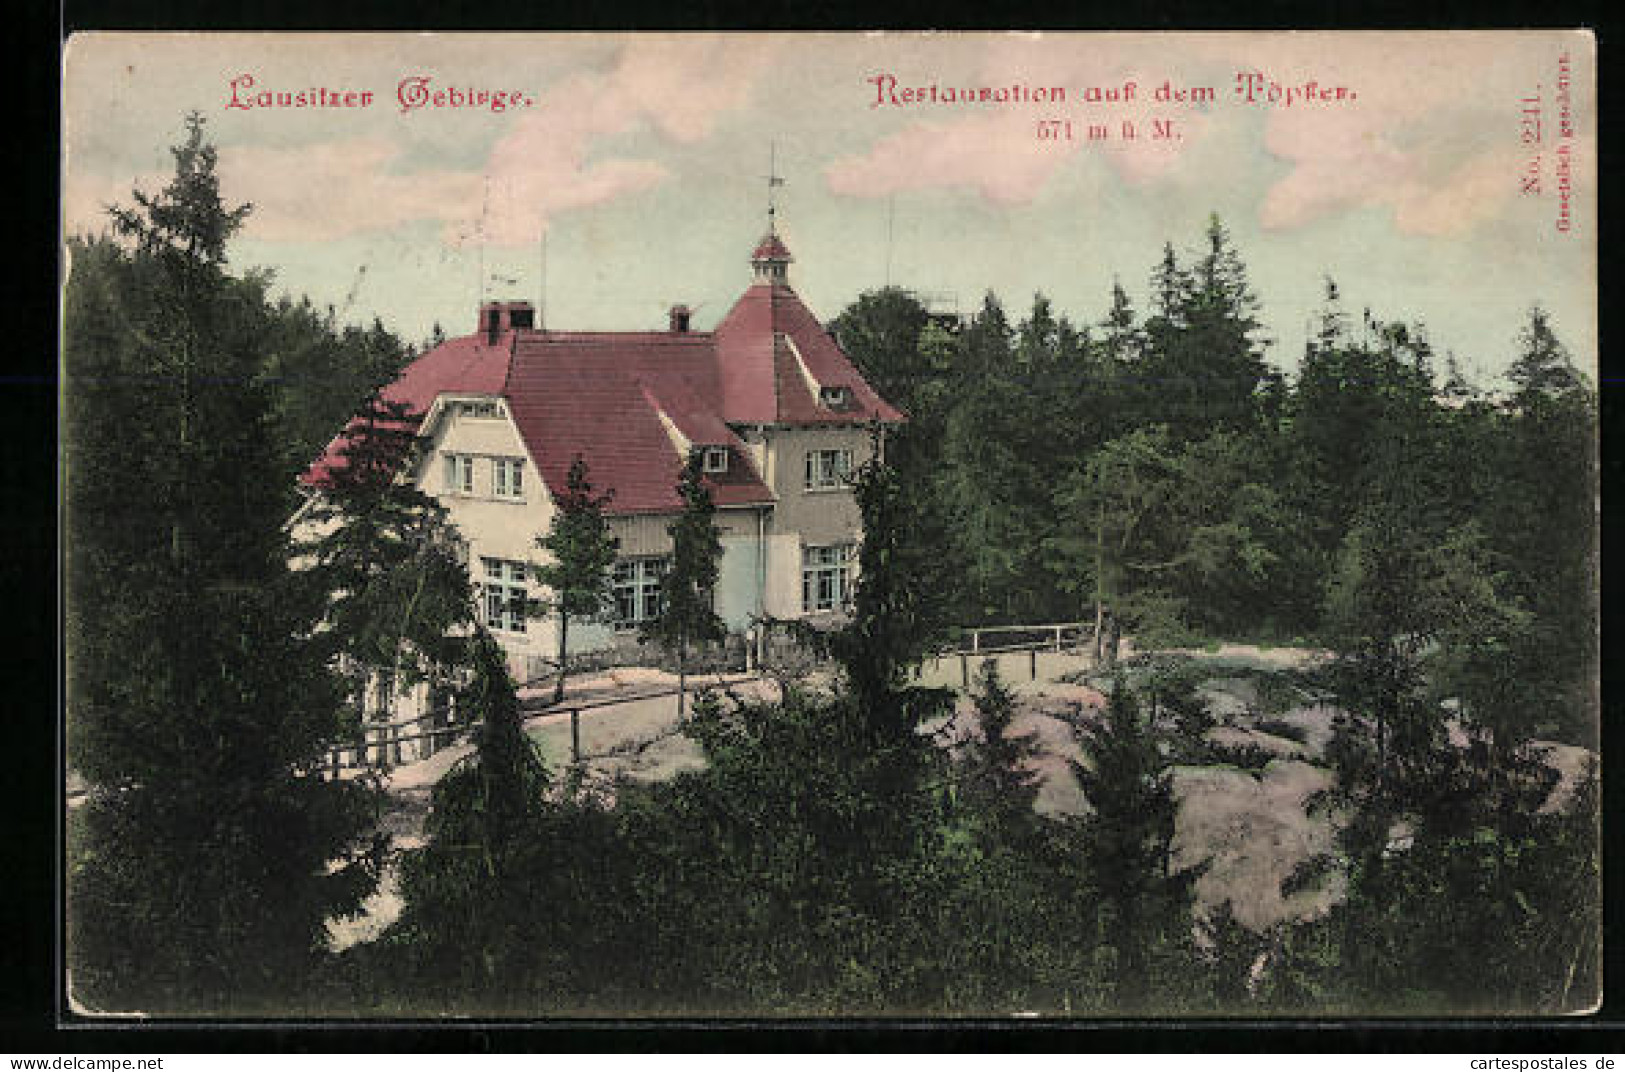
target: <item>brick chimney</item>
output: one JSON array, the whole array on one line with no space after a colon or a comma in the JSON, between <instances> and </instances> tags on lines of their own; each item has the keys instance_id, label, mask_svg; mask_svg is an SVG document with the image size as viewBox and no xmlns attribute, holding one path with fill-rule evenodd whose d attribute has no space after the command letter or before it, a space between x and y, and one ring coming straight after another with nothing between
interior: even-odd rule
<instances>
[{"instance_id":1,"label":"brick chimney","mask_svg":"<svg viewBox=\"0 0 1625 1072\"><path fill-rule=\"evenodd\" d=\"M495 345L504 333L511 330L529 330L535 326L535 314L532 305L527 301L487 301L481 304L477 332L482 335L486 345Z\"/></svg>"}]
</instances>

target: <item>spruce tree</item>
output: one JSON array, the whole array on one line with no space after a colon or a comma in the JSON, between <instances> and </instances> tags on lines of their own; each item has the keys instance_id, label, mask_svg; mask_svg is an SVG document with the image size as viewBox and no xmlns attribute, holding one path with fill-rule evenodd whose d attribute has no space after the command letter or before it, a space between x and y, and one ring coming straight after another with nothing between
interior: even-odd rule
<instances>
[{"instance_id":1,"label":"spruce tree","mask_svg":"<svg viewBox=\"0 0 1625 1072\"><path fill-rule=\"evenodd\" d=\"M92 785L88 802L71 817L68 847L68 958L71 994L85 1008L197 1014L297 1011L325 950L328 920L356 910L375 879L379 848L370 836L372 803L363 784L325 780L321 761L341 726L340 698L314 634L321 605L288 577L282 478L259 335L265 313L262 289L226 273L226 244L248 211L224 207L202 119L192 116L169 185L114 212L115 232L126 245L87 242L68 282L66 326L69 694L69 765Z\"/></svg>"},{"instance_id":2,"label":"spruce tree","mask_svg":"<svg viewBox=\"0 0 1625 1072\"><path fill-rule=\"evenodd\" d=\"M275 433L290 473L302 471L316 458L373 393L395 378L411 357L410 351L376 319L366 328L339 324L332 309L318 310L306 297L297 301L284 297L269 308L262 343L275 403ZM296 496L297 485L291 478L286 483L289 498ZM287 508L290 513L297 504L296 497Z\"/></svg>"},{"instance_id":3,"label":"spruce tree","mask_svg":"<svg viewBox=\"0 0 1625 1072\"><path fill-rule=\"evenodd\" d=\"M668 529L673 541L672 563L661 580L661 613L643 629L644 637L654 640L676 655L679 675L678 718L683 719L688 659L694 646L720 641L726 634L725 624L713 609L715 587L720 573L721 546L714 520L715 506L703 472L701 451L692 450L681 471L676 491L683 505L679 517Z\"/></svg>"},{"instance_id":4,"label":"spruce tree","mask_svg":"<svg viewBox=\"0 0 1625 1072\"><path fill-rule=\"evenodd\" d=\"M989 833L1002 841L1030 842L1036 823L1034 808L1038 793L1038 777L1028 764L1038 752L1035 733L1016 734L1011 731L1015 718L1015 698L1000 676L996 659L987 659L978 671L972 696L979 733L967 743L962 764L962 780L977 811L989 817Z\"/></svg>"},{"instance_id":5,"label":"spruce tree","mask_svg":"<svg viewBox=\"0 0 1625 1072\"><path fill-rule=\"evenodd\" d=\"M1114 959L1111 970L1115 1012L1143 1010L1154 995L1169 996L1179 987L1161 966L1189 954L1192 890L1197 872L1175 870L1171 859L1176 809L1170 771L1156 734L1124 680L1116 679L1100 721L1078 728L1085 759L1071 766L1091 810L1074 827L1091 886L1085 905Z\"/></svg>"},{"instance_id":6,"label":"spruce tree","mask_svg":"<svg viewBox=\"0 0 1625 1072\"><path fill-rule=\"evenodd\" d=\"M1481 452L1491 457L1500 480L1497 508L1483 515L1483 527L1493 547L1506 558L1512 591L1532 615L1525 650L1546 700L1542 732L1593 747L1598 731L1595 685L1600 655L1598 644L1600 518L1597 502L1599 472L1598 397L1556 335L1548 316L1537 306L1518 339L1518 356L1509 374L1516 390L1500 407L1497 435Z\"/></svg>"},{"instance_id":7,"label":"spruce tree","mask_svg":"<svg viewBox=\"0 0 1625 1072\"><path fill-rule=\"evenodd\" d=\"M1017 363L1012 330L1001 304L989 293L980 312L960 335L954 378L955 401L943 431L941 485L966 556L966 611L974 622L1033 620L1032 591L1026 584L1036 559L1039 507L1045 500L1035 444L1029 378Z\"/></svg>"},{"instance_id":8,"label":"spruce tree","mask_svg":"<svg viewBox=\"0 0 1625 1072\"><path fill-rule=\"evenodd\" d=\"M556 511L549 532L537 538L538 547L549 554L548 560L533 568L536 579L552 593L542 605L558 614L558 673L554 693L554 703L562 702L568 668L568 630L571 619L600 614L610 597L617 542L610 534L604 509L613 498L613 492L597 493L589 481L586 464L578 454L570 466L565 487L555 498Z\"/></svg>"},{"instance_id":9,"label":"spruce tree","mask_svg":"<svg viewBox=\"0 0 1625 1072\"><path fill-rule=\"evenodd\" d=\"M390 718L397 697L417 685L429 685L432 693L449 686L468 666L468 646L474 623L474 605L460 539L441 504L417 488L412 478L423 448L416 434L416 418L407 405L374 395L363 406L344 431L324 482L301 517L302 583L328 595L323 638L347 683L355 724Z\"/></svg>"},{"instance_id":10,"label":"spruce tree","mask_svg":"<svg viewBox=\"0 0 1625 1072\"><path fill-rule=\"evenodd\" d=\"M547 807L550 775L523 727L515 690L500 646L482 627L472 643L472 676L461 692L460 703L476 720L473 752L458 762L435 786L424 830L426 845L406 855L402 865L403 914L384 942L405 954L409 975L430 993L480 1001L497 1000L520 980L512 965L529 961L533 885L529 855L539 835L538 820Z\"/></svg>"}]
</instances>

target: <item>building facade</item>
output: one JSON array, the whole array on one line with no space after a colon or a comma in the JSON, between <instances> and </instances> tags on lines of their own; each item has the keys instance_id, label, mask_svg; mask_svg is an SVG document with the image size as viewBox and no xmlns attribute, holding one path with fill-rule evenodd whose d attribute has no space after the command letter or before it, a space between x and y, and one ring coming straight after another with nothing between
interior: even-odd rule
<instances>
[{"instance_id":1,"label":"building facade","mask_svg":"<svg viewBox=\"0 0 1625 1072\"><path fill-rule=\"evenodd\" d=\"M538 328L528 302L486 302L474 333L446 341L409 365L382 397L409 407L425 449L409 479L445 505L464 542L482 619L509 654L515 673L526 680L557 655L558 620L526 616L525 600L546 597L533 578L542 552L535 540L549 530L571 463L579 455L596 490L613 494L606 510L618 548L611 603L599 620L569 625L572 654L636 645L639 626L658 613L661 576L671 553L670 526L681 509L675 486L689 452L700 450L723 550L715 608L731 632L752 638L763 620L833 621L850 599L862 525L848 477L869 460L883 429L903 417L871 388L789 284L790 251L771 228L750 257L754 279L713 332L692 331L687 308L674 307L664 331L572 332ZM317 495L343 441L337 438L302 480Z\"/></svg>"}]
</instances>

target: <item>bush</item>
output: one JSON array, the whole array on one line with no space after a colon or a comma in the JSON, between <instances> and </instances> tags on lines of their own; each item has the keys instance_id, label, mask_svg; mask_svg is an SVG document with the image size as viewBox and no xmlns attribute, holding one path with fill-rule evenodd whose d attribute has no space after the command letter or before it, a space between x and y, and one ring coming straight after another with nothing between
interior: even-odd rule
<instances>
[{"instance_id":1,"label":"bush","mask_svg":"<svg viewBox=\"0 0 1625 1072\"><path fill-rule=\"evenodd\" d=\"M1268 764L1278 758L1274 752L1254 744L1236 745L1227 745L1208 742L1206 750L1206 760L1213 765L1228 765L1252 772L1259 772L1266 768Z\"/></svg>"}]
</instances>

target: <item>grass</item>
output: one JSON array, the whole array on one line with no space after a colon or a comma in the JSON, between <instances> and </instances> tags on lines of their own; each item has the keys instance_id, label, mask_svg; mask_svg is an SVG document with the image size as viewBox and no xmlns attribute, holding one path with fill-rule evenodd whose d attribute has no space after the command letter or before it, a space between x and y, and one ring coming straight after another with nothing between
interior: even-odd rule
<instances>
[{"instance_id":1,"label":"grass","mask_svg":"<svg viewBox=\"0 0 1625 1072\"><path fill-rule=\"evenodd\" d=\"M549 734L545 729L532 729L527 731L527 735L536 747L546 765L551 769L562 765L568 762L567 746L563 746L553 734Z\"/></svg>"}]
</instances>

